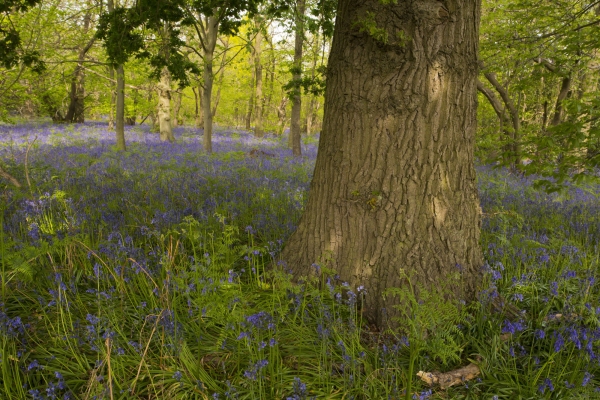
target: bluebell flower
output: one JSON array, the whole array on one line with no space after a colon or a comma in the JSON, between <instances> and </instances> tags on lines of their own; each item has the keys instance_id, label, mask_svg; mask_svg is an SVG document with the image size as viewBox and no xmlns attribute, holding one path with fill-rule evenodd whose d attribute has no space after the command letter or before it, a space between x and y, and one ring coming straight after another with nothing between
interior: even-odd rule
<instances>
[{"instance_id":1,"label":"bluebell flower","mask_svg":"<svg viewBox=\"0 0 600 400\"><path fill-rule=\"evenodd\" d=\"M534 333L534 335L537 339L541 339L545 338L546 332L544 330L540 329L536 329Z\"/></svg>"},{"instance_id":2,"label":"bluebell flower","mask_svg":"<svg viewBox=\"0 0 600 400\"><path fill-rule=\"evenodd\" d=\"M182 373L180 371L176 371L173 375L173 379L174 379L179 382L182 378Z\"/></svg>"},{"instance_id":3,"label":"bluebell flower","mask_svg":"<svg viewBox=\"0 0 600 400\"><path fill-rule=\"evenodd\" d=\"M543 382L543 383L538 386L538 390L541 394L545 394L544 393L547 388L550 392L552 392L554 391L554 387L552 382L550 378L545 378Z\"/></svg>"},{"instance_id":4,"label":"bluebell flower","mask_svg":"<svg viewBox=\"0 0 600 400\"><path fill-rule=\"evenodd\" d=\"M586 371L584 374L584 375L581 386L585 387L586 386L587 386L593 377L593 375Z\"/></svg>"},{"instance_id":5,"label":"bluebell flower","mask_svg":"<svg viewBox=\"0 0 600 400\"><path fill-rule=\"evenodd\" d=\"M559 333L555 333L554 352L556 353L560 351L564 345L564 340L563 336Z\"/></svg>"},{"instance_id":6,"label":"bluebell flower","mask_svg":"<svg viewBox=\"0 0 600 400\"><path fill-rule=\"evenodd\" d=\"M34 359L27 367L27 371L35 370L36 369L40 369L42 368L37 359Z\"/></svg>"},{"instance_id":7,"label":"bluebell flower","mask_svg":"<svg viewBox=\"0 0 600 400\"><path fill-rule=\"evenodd\" d=\"M507 333L514 334L517 332L523 331L525 329L525 325L520 321L512 322L509 320L505 320L503 323L502 329L502 333Z\"/></svg>"}]
</instances>

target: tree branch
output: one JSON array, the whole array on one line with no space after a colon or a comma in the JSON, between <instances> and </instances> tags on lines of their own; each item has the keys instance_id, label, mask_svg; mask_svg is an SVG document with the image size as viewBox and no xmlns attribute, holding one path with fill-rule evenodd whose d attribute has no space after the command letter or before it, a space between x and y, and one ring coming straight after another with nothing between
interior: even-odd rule
<instances>
[{"instance_id":1,"label":"tree branch","mask_svg":"<svg viewBox=\"0 0 600 400\"><path fill-rule=\"evenodd\" d=\"M507 91L498 81L495 73L489 72L484 74L484 75L498 93L499 93L510 113L513 127L515 131L515 133L519 131L520 127L520 120L517 109L514 104Z\"/></svg>"},{"instance_id":2,"label":"tree branch","mask_svg":"<svg viewBox=\"0 0 600 400\"><path fill-rule=\"evenodd\" d=\"M0 166L0 177L1 177L11 182L15 187L19 188L23 187L22 186L16 178L15 178L3 169L1 165Z\"/></svg>"}]
</instances>

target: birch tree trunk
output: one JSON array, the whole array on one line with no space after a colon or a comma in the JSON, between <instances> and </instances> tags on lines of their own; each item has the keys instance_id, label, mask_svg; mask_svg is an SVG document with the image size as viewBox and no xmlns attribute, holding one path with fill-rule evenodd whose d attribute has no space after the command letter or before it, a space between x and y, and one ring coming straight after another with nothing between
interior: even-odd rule
<instances>
[{"instance_id":1,"label":"birch tree trunk","mask_svg":"<svg viewBox=\"0 0 600 400\"><path fill-rule=\"evenodd\" d=\"M379 0L340 0L329 61L323 127L316 164L305 211L296 230L285 245L282 256L297 278L315 274L314 262L331 268L353 288L364 286L366 290L362 315L380 327L397 324L396 298L381 296L389 288L406 286L408 282L417 287L438 288L451 281L452 297L468 301L473 299L481 279L482 254L479 245L480 210L474 170L474 141L476 132L478 31L480 12L480 0L456 0L443 3L432 0L418 0L383 3ZM370 12L377 27L385 29L388 36L385 42L373 37L359 25ZM460 280L449 280L452 275L460 275Z\"/></svg>"}]
</instances>

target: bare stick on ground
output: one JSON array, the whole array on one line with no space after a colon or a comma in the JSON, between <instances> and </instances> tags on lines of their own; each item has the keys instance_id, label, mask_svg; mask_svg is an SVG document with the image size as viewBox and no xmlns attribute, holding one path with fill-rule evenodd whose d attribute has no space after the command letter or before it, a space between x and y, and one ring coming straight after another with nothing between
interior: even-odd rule
<instances>
[{"instance_id":1,"label":"bare stick on ground","mask_svg":"<svg viewBox=\"0 0 600 400\"><path fill-rule=\"evenodd\" d=\"M1 165L0 168L0 177L3 178L8 181L13 185L18 188L21 188L22 186L19 181L3 169Z\"/></svg>"}]
</instances>

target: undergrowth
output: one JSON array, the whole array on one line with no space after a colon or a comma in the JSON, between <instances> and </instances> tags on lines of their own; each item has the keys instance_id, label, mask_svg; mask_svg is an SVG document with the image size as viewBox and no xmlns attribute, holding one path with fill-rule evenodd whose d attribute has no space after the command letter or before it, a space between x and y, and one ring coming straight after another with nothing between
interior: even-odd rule
<instances>
[{"instance_id":1,"label":"undergrowth","mask_svg":"<svg viewBox=\"0 0 600 400\"><path fill-rule=\"evenodd\" d=\"M341 282L333 272L319 267L319 277L294 285L287 265L277 262L278 252L302 212L314 160L314 142L305 145L306 158L294 161L276 137L259 141L242 132L216 134L217 154L205 156L193 131L179 132L178 144L163 144L137 131L127 154L116 153L104 126L86 124L73 132L50 126L2 127L0 152L5 169L22 182L31 181L18 191L2 181L0 248L2 275L0 315L1 399L308 399L312 398L367 399L558 399L599 398L600 374L598 352L600 343L598 265L600 234L600 206L597 187L573 188L560 195L548 195L534 190L529 182L486 167L478 170L483 211L482 244L485 254L485 284L478 303L467 305L447 303L442 291L421 293L418 300L410 286L388 292L403 299L403 329L375 333L365 323L357 306L362 292ZM416 378L416 371L449 371L473 362L480 366L481 376L448 389L430 388ZM39 137L30 151L27 171L23 164L27 138ZM249 157L251 148L263 148L267 157Z\"/></svg>"}]
</instances>

